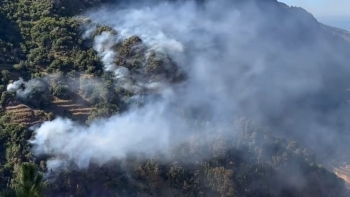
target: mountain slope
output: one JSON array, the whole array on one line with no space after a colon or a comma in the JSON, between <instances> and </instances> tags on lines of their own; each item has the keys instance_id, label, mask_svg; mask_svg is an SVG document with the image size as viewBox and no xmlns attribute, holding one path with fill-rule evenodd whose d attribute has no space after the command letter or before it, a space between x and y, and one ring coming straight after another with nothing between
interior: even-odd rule
<instances>
[{"instance_id":1,"label":"mountain slope","mask_svg":"<svg viewBox=\"0 0 350 197\"><path fill-rule=\"evenodd\" d=\"M45 176L47 183L42 195L55 197L68 196L260 196L325 196L350 196L343 180L319 164L344 154L348 144L348 88L350 41L348 32L321 24L310 14L301 8L289 7L274 0L164 1L118 1L101 8L95 6L108 1L86 0L38 1L17 0L13 1L0 1L0 62L1 74L0 87L2 108L0 122L0 189L20 193L20 186L16 185L21 179L18 169L25 162L32 162ZM245 119L237 118L243 116L255 120L254 124ZM84 17L73 17L82 13ZM84 13L89 7L94 9Z\"/></svg>"}]
</instances>

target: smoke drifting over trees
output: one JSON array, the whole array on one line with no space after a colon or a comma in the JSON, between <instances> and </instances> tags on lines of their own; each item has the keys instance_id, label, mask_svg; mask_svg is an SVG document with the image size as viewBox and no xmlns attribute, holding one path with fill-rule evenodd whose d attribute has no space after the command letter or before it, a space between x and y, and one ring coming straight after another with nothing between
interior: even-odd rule
<instances>
[{"instance_id":1,"label":"smoke drifting over trees","mask_svg":"<svg viewBox=\"0 0 350 197\"><path fill-rule=\"evenodd\" d=\"M85 124L62 117L44 123L33 129L34 137L29 140L32 152L37 161L45 160L44 170L48 178L55 177L48 191L64 196L72 193L71 183L79 182L74 176L87 180L85 191L93 191L88 195L94 196L101 192L106 196L113 196L113 187L100 185L103 178L94 179L90 175L103 168L109 176L125 178L123 186L116 185L121 196L141 196L138 192L145 188L151 190L144 195L175 196L304 196L312 195L331 196L344 196L348 194L342 182L317 163L342 153L349 139L347 118L350 114L347 102L350 70L349 63L350 43L338 32L317 22L311 15L301 8L291 8L272 0L242 0L190 1L120 1L83 13L84 19L79 18L82 43L92 48L100 59L104 75L95 74L97 79L103 81L104 95L111 95L100 103L115 99L118 104L109 106L119 109L92 120ZM8 85L6 90L16 92L19 97L27 98L35 79L25 82L21 79ZM96 95L96 85L90 89L78 92L83 95ZM69 184L54 185L64 179L65 174L70 177ZM307 147L317 155L318 161L303 147ZM242 118L247 117L254 121L254 125ZM283 138L300 142L289 142ZM89 194L82 192L81 196Z\"/></svg>"},{"instance_id":2,"label":"smoke drifting over trees","mask_svg":"<svg viewBox=\"0 0 350 197\"><path fill-rule=\"evenodd\" d=\"M131 49L130 53L146 47L142 53L148 56L150 52L168 54L189 76L186 84L160 90L161 94L167 91L176 92L155 103L151 102L146 108L149 113L161 106L170 114L168 119L159 114L160 120L150 120L146 114L136 115L140 109L124 114L126 120L136 118L134 122L148 122L149 126L143 126L133 131L121 127L117 117L105 120L107 126L111 121L115 126L100 130L108 131L103 137L112 140L117 147L120 139L124 144L127 138L118 137L110 138L115 133L124 132L132 136L140 136L147 127L155 126L159 132L143 136L156 139L163 129L166 134L168 129L157 128L157 124L170 125L180 115L171 111L171 107L167 104L181 101L180 105L184 110L200 109L195 116L206 116L206 120L219 125L227 123L240 116L245 115L252 118L263 126L280 133L276 134L302 140L316 150L333 145L333 140L339 137L339 133L345 129L347 124L346 117L347 111L345 91L348 85L346 78L349 73L346 56L350 45L344 41L338 46L337 41L341 42L341 37L331 37L312 16L298 9L283 8L277 2L269 1L258 2L252 1L245 2L227 1L217 2L206 2L199 5L192 1L150 3L146 6L130 2L123 8L116 7L94 11L87 15L93 22L111 27L117 33L103 32L95 37L94 48L102 58L106 71L113 71L116 78L128 81L127 86L144 83L136 77L136 73L124 61L130 61L127 56L123 56L123 61L115 62L122 54L113 47L133 36L138 36L139 40ZM66 151L76 152L81 143L73 141L80 137L61 137L63 141L69 139L76 147ZM173 132L186 134L186 130L172 127ZM59 121L44 124L56 129L56 125ZM95 155L108 155L104 149ZM145 60L138 70L148 66ZM165 86L160 80L152 83ZM72 131L78 136L87 133ZM113 146L106 144L106 149L113 149ZM165 61L164 67L172 66ZM61 141L55 138L53 143ZM156 140L152 143L164 143ZM94 141L85 141L92 145ZM67 127L66 131L75 129ZM35 141L39 148L41 144ZM42 129L37 131L39 136ZM87 32L94 32L88 28ZM49 134L47 140L51 141ZM126 147L124 155L128 152Z\"/></svg>"}]
</instances>

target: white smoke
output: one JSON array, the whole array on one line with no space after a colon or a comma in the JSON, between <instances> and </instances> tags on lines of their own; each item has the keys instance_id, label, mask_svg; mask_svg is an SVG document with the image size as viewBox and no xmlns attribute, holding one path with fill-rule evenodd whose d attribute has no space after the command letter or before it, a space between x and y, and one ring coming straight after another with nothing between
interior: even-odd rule
<instances>
[{"instance_id":1,"label":"white smoke","mask_svg":"<svg viewBox=\"0 0 350 197\"><path fill-rule=\"evenodd\" d=\"M40 79L38 78L32 79L28 81L25 81L21 78L19 78L19 80L13 82L7 85L7 91L12 92L16 92L16 96L23 99L27 99L28 95L32 92L34 88L45 88L46 86L46 85L43 80L45 80L44 78Z\"/></svg>"},{"instance_id":2,"label":"white smoke","mask_svg":"<svg viewBox=\"0 0 350 197\"><path fill-rule=\"evenodd\" d=\"M146 86L141 84L141 82L136 81L132 79L129 69L122 65L118 65L114 62L119 55L114 48L117 44L123 41L127 37L118 36L120 35L115 35L109 32L103 32L94 38L94 48L100 57L102 62L104 66L104 70L113 72L116 80L117 80L119 86L132 92L139 92L143 87L145 88ZM91 28L96 30L96 27L92 27L86 31L92 31Z\"/></svg>"},{"instance_id":3,"label":"white smoke","mask_svg":"<svg viewBox=\"0 0 350 197\"><path fill-rule=\"evenodd\" d=\"M20 87L23 83L24 85L24 80L21 78L18 79L20 80L15 81L12 83L8 84L7 89L7 91L14 92L15 92L20 89Z\"/></svg>"},{"instance_id":4,"label":"white smoke","mask_svg":"<svg viewBox=\"0 0 350 197\"><path fill-rule=\"evenodd\" d=\"M166 153L169 147L169 136L172 131L174 122L169 122L166 116L166 112L163 104L159 105L151 105L145 108L122 115L117 115L107 119L103 119L95 121L89 126L84 126L78 125L70 120L60 118L43 124L40 128L36 129L36 137L31 143L35 144L34 154L47 154L56 156L57 157L47 163L49 169L54 170L61 167L67 161L73 162L80 168L88 168L90 163L101 165L113 160L125 158L127 154L136 153L147 153L149 156L156 153L155 151Z\"/></svg>"},{"instance_id":5,"label":"white smoke","mask_svg":"<svg viewBox=\"0 0 350 197\"><path fill-rule=\"evenodd\" d=\"M106 71L113 71L115 66L114 62L116 55L112 48L119 40L117 36L110 34L112 33L106 32L102 32L102 34L95 37L94 46L94 48L98 53L101 57L101 59L105 67Z\"/></svg>"},{"instance_id":6,"label":"white smoke","mask_svg":"<svg viewBox=\"0 0 350 197\"><path fill-rule=\"evenodd\" d=\"M105 32L95 38L94 48L100 56L106 71L113 71L117 79L124 81L127 89L146 87L153 89L160 87L159 91L163 97L161 101L153 102L140 109L134 109L125 114L94 122L89 126L78 126L69 120L61 119L44 123L40 128L35 130L34 151L35 155L46 154L54 156L52 168L62 161L71 161L83 168L88 167L90 162L102 165L114 159L120 159L129 153L141 153L150 155L167 150L173 140L174 133L180 133L186 136L186 132L178 114L170 107L173 101L179 103L185 110L198 109L198 114L219 125L232 121L236 115L249 115L265 126L288 128L289 134L301 139L308 139L311 144L316 144L318 139L327 144L330 136L337 136L327 132L335 128L336 117L343 117L343 110L338 108L331 113L325 114L315 109L298 104L304 100L305 95L326 91L327 81L335 79L333 86L342 88L346 83L341 80L350 70L339 66L337 72L328 72L335 67L320 66L325 57L337 57L331 47L326 44L323 37L313 36L319 29L313 29L307 32L300 28L304 21L299 16L277 17L273 14L281 9L278 4L271 1L269 13L250 2L236 9L229 0L221 0L220 3L212 1L205 3L199 8L194 1L186 1L179 4L167 2L143 7L119 9L103 10L88 14L94 22L113 27L119 33L115 35ZM160 81L154 82L132 82L129 70L121 65L116 65L114 61L118 54L113 50L114 44L135 35L139 36L148 48L168 54L185 69L189 76L188 84L178 89ZM305 129L312 135L317 131L321 138L305 138ZM291 125L286 121L292 115L296 121ZM277 120L271 123L270 119Z\"/></svg>"}]
</instances>

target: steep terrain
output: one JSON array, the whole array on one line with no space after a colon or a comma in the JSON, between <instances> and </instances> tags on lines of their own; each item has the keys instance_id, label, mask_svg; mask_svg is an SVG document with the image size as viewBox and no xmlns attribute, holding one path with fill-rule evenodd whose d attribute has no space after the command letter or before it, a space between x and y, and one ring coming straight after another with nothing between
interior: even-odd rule
<instances>
[{"instance_id":1,"label":"steep terrain","mask_svg":"<svg viewBox=\"0 0 350 197\"><path fill-rule=\"evenodd\" d=\"M7 106L6 108L6 112L10 115L12 120L14 123L23 124L27 126L31 126L37 124L43 123L45 121L49 120L44 112L39 110L33 110L28 107L28 106L21 104L13 106Z\"/></svg>"},{"instance_id":2,"label":"steep terrain","mask_svg":"<svg viewBox=\"0 0 350 197\"><path fill-rule=\"evenodd\" d=\"M32 109L28 106L23 104L14 105L13 102L9 102L9 103L5 108L6 113L11 116L13 122L20 124L25 124L23 125L31 126L42 123L46 121L54 118L54 114L56 116L68 117L78 121L82 121L82 122L86 121L91 112L95 108L92 108L78 102L75 102L71 100L63 100L57 98L52 102L52 106L48 107L43 110L38 110Z\"/></svg>"},{"instance_id":3,"label":"steep terrain","mask_svg":"<svg viewBox=\"0 0 350 197\"><path fill-rule=\"evenodd\" d=\"M47 110L51 110L56 113L53 114L61 114L64 116L73 117L71 118L83 121L81 120L87 120L88 117L93 109L85 106L84 105L75 103L70 100L61 100L57 99L52 103L56 106L52 108ZM69 113L69 115L64 115L64 112ZM57 111L63 111L63 114L62 112L60 113Z\"/></svg>"},{"instance_id":4,"label":"steep terrain","mask_svg":"<svg viewBox=\"0 0 350 197\"><path fill-rule=\"evenodd\" d=\"M347 121L350 96L346 90L350 87L350 32L319 23L312 15L302 8L290 7L275 0L234 0L204 1L180 0L174 1L156 0L152 1L62 0L58 1L44 0L38 1L24 0L0 1L0 101L2 108L0 116L0 196L46 196L50 197L79 196L89 197L100 196L219 196L260 197L295 196L346 197L350 195L343 179L337 177L329 163L347 153L350 138Z\"/></svg>"}]
</instances>

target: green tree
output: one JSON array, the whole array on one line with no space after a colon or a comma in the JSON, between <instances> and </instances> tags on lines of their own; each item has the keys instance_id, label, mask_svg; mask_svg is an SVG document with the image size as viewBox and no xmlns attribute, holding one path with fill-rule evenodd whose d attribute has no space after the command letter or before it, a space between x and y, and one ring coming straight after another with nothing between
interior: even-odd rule
<instances>
[{"instance_id":1,"label":"green tree","mask_svg":"<svg viewBox=\"0 0 350 197\"><path fill-rule=\"evenodd\" d=\"M43 179L43 175L38 171L36 166L34 165L36 164L25 162L27 163L22 163L16 170L14 182L13 187L15 191L17 197L38 197L42 196L42 194L44 186Z\"/></svg>"}]
</instances>

